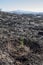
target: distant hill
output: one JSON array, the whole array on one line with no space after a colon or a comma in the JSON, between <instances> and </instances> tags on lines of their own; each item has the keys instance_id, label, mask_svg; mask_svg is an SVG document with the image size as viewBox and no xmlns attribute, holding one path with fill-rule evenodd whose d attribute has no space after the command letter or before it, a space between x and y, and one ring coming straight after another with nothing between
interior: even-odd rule
<instances>
[{"instance_id":1,"label":"distant hill","mask_svg":"<svg viewBox=\"0 0 43 65\"><path fill-rule=\"evenodd\" d=\"M11 11L11 13L20 14L37 14L37 12L28 11L20 10L14 10L16 11Z\"/></svg>"}]
</instances>

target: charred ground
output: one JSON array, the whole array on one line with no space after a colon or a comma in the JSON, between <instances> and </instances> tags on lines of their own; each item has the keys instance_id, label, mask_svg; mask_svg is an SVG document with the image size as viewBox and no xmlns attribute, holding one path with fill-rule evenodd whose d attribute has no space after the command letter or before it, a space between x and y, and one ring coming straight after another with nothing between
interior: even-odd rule
<instances>
[{"instance_id":1,"label":"charred ground","mask_svg":"<svg viewBox=\"0 0 43 65\"><path fill-rule=\"evenodd\" d=\"M1 12L0 10L0 65L43 65L43 15L39 15L38 13L38 15L30 14L23 14L21 15L8 13L6 12Z\"/></svg>"}]
</instances>

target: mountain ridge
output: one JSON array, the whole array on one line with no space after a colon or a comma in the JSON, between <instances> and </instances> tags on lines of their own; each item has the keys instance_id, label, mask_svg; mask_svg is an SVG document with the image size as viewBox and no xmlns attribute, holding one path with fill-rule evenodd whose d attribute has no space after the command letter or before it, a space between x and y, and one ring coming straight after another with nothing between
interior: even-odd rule
<instances>
[{"instance_id":1,"label":"mountain ridge","mask_svg":"<svg viewBox=\"0 0 43 65\"><path fill-rule=\"evenodd\" d=\"M43 12L35 12L31 11L19 10L13 10L15 11L10 11L10 13L21 14L43 14Z\"/></svg>"}]
</instances>

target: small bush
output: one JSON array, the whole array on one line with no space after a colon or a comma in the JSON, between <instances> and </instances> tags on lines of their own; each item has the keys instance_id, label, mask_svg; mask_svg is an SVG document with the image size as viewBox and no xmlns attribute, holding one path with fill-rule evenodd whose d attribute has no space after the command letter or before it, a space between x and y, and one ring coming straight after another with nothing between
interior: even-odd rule
<instances>
[{"instance_id":1,"label":"small bush","mask_svg":"<svg viewBox=\"0 0 43 65\"><path fill-rule=\"evenodd\" d=\"M23 46L24 44L24 38L22 37L20 37L20 45Z\"/></svg>"}]
</instances>

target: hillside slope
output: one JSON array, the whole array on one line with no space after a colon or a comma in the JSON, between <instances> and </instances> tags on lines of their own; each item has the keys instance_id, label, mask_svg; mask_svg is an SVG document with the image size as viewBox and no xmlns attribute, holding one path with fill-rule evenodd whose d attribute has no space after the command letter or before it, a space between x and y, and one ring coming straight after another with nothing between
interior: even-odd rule
<instances>
[{"instance_id":1,"label":"hillside slope","mask_svg":"<svg viewBox=\"0 0 43 65\"><path fill-rule=\"evenodd\" d=\"M0 12L0 65L43 65L43 15L39 15L27 14L28 15L25 14L21 15L17 14L19 15L15 14L13 14L5 12Z\"/></svg>"}]
</instances>

